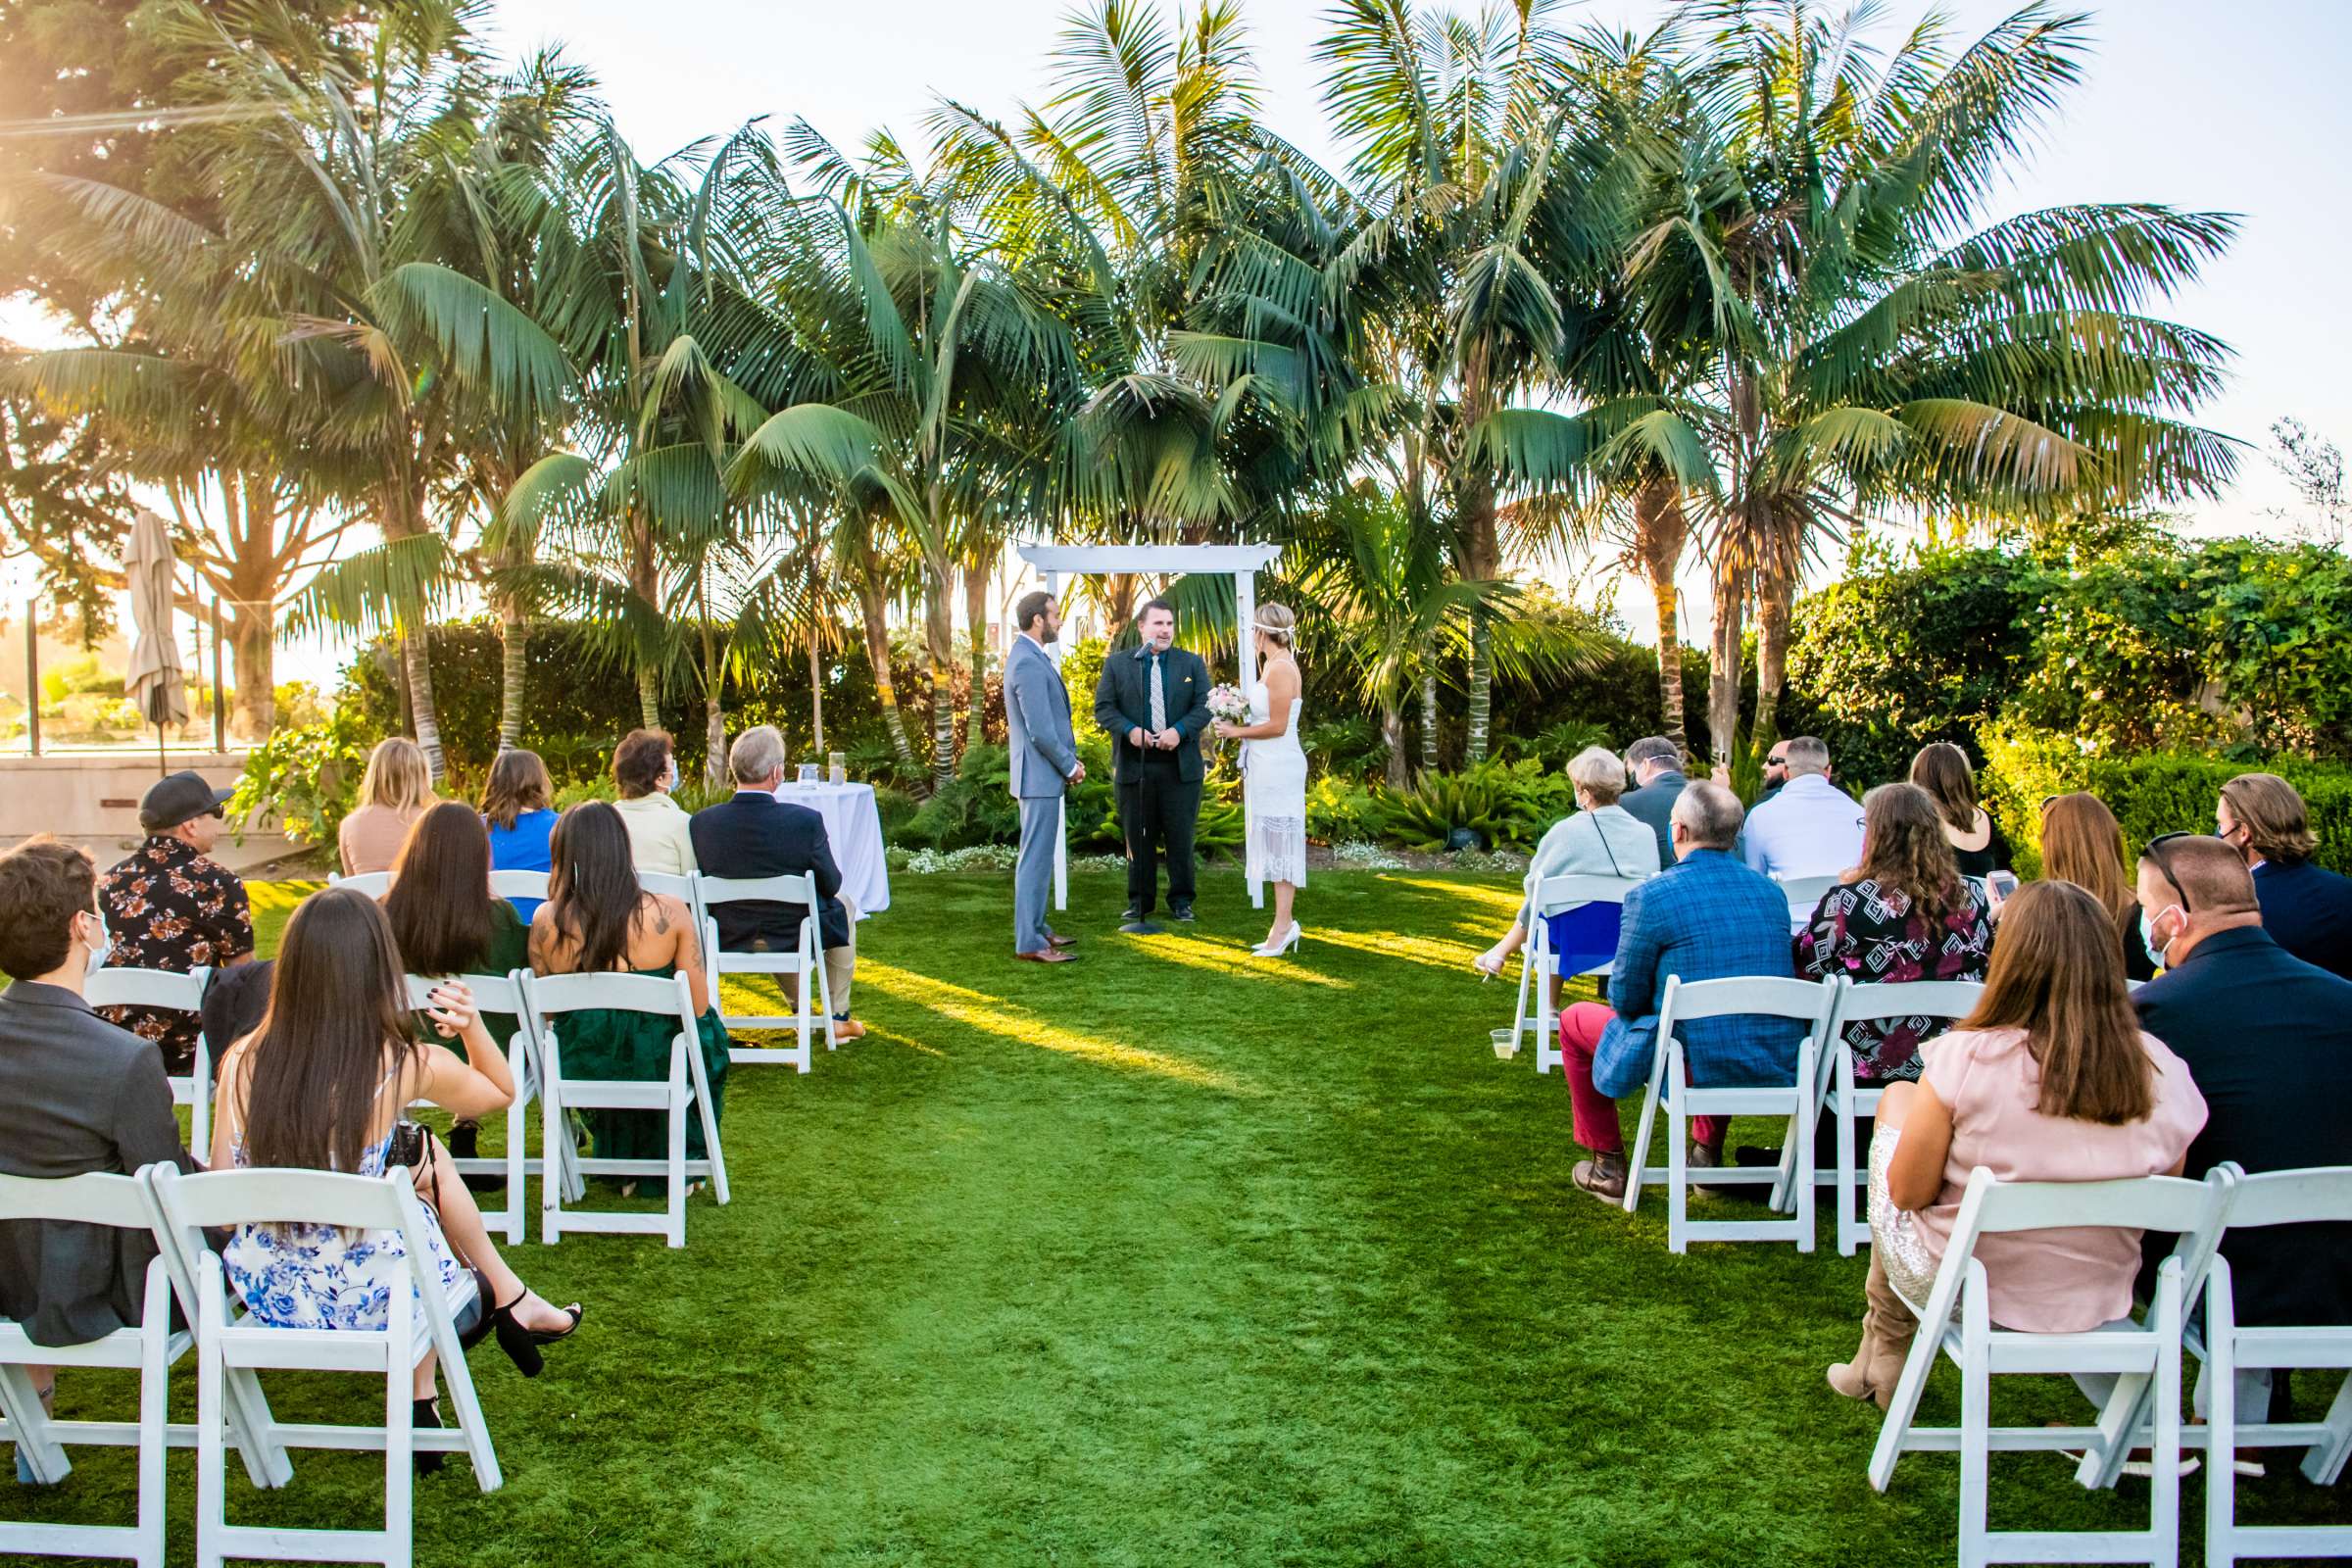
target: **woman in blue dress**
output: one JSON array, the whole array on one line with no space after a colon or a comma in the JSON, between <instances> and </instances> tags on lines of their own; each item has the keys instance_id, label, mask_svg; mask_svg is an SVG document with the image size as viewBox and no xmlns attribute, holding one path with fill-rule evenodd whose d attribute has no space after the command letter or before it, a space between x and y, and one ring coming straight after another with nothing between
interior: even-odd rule
<instances>
[{"instance_id":1,"label":"woman in blue dress","mask_svg":"<svg viewBox=\"0 0 2352 1568\"><path fill-rule=\"evenodd\" d=\"M553 783L539 755L520 749L500 754L490 771L479 809L489 838L491 870L547 871L551 870L550 841L558 813L552 808ZM510 900L520 924L527 928L542 901L534 899Z\"/></svg>"},{"instance_id":2,"label":"woman in blue dress","mask_svg":"<svg viewBox=\"0 0 2352 1568\"><path fill-rule=\"evenodd\" d=\"M390 925L378 903L354 890L329 888L307 899L288 921L271 979L269 1009L259 1029L234 1043L220 1064L212 1166L301 1168L377 1176L389 1169L407 1104L424 1099L458 1115L478 1117L505 1108L515 1093L508 1065L483 1026L467 987L453 981L436 988L425 1013L441 1038L465 1042L467 1055L410 1038L401 965ZM221 1256L229 1279L257 1322L275 1327L368 1332L385 1327L394 1289L409 1288L405 1241L398 1232L341 1230L332 1226L258 1223L238 1226ZM428 1136L399 1140L415 1149L408 1165L424 1205L433 1275L454 1298L471 1271L477 1290L458 1318L468 1345L490 1332L527 1377L541 1369L540 1347L574 1331L581 1307L555 1308L531 1292L492 1247L478 1209L448 1156L437 1154ZM434 1358L428 1353L416 1370L416 1421L438 1426ZM441 1454L419 1454L418 1469L437 1469Z\"/></svg>"}]
</instances>

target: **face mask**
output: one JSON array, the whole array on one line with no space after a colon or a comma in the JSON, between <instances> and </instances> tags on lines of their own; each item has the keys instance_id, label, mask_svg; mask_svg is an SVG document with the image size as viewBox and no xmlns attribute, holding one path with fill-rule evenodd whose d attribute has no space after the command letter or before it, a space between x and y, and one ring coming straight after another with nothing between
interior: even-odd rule
<instances>
[{"instance_id":1,"label":"face mask","mask_svg":"<svg viewBox=\"0 0 2352 1568\"><path fill-rule=\"evenodd\" d=\"M673 757L667 765L660 786L664 793L674 793L680 781L680 772Z\"/></svg>"},{"instance_id":2,"label":"face mask","mask_svg":"<svg viewBox=\"0 0 2352 1568\"><path fill-rule=\"evenodd\" d=\"M99 932L97 943L91 948L86 970L93 973L105 966L113 945L110 929L102 918L92 915Z\"/></svg>"},{"instance_id":3,"label":"face mask","mask_svg":"<svg viewBox=\"0 0 2352 1568\"><path fill-rule=\"evenodd\" d=\"M2143 907L2140 918L2140 931L2143 942L2143 947L2152 962L2162 968L2166 963L2165 952L2169 944L2159 942L2155 933L2155 921L2172 912L2180 906L2169 906L2152 917Z\"/></svg>"}]
</instances>

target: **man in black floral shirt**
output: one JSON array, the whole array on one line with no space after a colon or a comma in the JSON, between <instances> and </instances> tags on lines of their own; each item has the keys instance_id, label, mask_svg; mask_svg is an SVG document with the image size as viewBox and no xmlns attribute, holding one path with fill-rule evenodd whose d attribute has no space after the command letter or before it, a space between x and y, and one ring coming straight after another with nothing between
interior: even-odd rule
<instances>
[{"instance_id":1,"label":"man in black floral shirt","mask_svg":"<svg viewBox=\"0 0 2352 1568\"><path fill-rule=\"evenodd\" d=\"M222 969L251 959L255 945L248 896L241 880L209 857L224 827L223 805L231 792L216 789L191 770L159 780L143 797L139 812L147 837L139 849L101 877L98 890L113 943L105 966L189 972L201 967ZM113 1022L158 1045L168 1073L190 1071L199 1031L197 1015L172 1009L115 1007L103 1010Z\"/></svg>"}]
</instances>

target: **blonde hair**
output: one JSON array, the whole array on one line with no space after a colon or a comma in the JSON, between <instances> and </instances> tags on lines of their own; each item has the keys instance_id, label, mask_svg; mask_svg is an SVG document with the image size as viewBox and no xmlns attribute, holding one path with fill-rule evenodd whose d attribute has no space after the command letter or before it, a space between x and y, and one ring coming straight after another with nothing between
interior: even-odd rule
<instances>
[{"instance_id":1,"label":"blonde hair","mask_svg":"<svg viewBox=\"0 0 2352 1568\"><path fill-rule=\"evenodd\" d=\"M1268 604L1256 608L1253 629L1268 636L1285 649L1294 648L1296 615L1288 607L1278 604Z\"/></svg>"},{"instance_id":2,"label":"blonde hair","mask_svg":"<svg viewBox=\"0 0 2352 1568\"><path fill-rule=\"evenodd\" d=\"M1565 771L1571 782L1600 806L1614 804L1623 795L1626 785L1625 765L1617 755L1602 747L1594 746L1582 751L1567 763Z\"/></svg>"},{"instance_id":3,"label":"blonde hair","mask_svg":"<svg viewBox=\"0 0 2352 1568\"><path fill-rule=\"evenodd\" d=\"M2230 805L2235 823L2247 830L2249 847L2267 861L2290 862L2309 858L2318 849L2318 841L2310 827L2305 803L2291 784L2276 774L2253 772L2234 776L2220 786L2220 798Z\"/></svg>"},{"instance_id":4,"label":"blonde hair","mask_svg":"<svg viewBox=\"0 0 2352 1568\"><path fill-rule=\"evenodd\" d=\"M380 806L402 813L436 804L426 755L415 741L397 736L380 741L368 757L360 789L360 806Z\"/></svg>"}]
</instances>

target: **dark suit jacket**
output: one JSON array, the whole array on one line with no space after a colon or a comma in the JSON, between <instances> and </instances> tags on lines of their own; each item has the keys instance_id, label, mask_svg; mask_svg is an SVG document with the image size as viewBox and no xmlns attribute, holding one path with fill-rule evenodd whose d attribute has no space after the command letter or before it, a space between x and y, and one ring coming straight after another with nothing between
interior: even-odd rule
<instances>
[{"instance_id":1,"label":"dark suit jacket","mask_svg":"<svg viewBox=\"0 0 2352 1568\"><path fill-rule=\"evenodd\" d=\"M1132 727L1152 731L1149 684L1150 649L1143 646L1106 655L1097 689L1095 713L1098 724L1113 738L1115 779L1136 778L1149 753L1128 743L1127 734ZM1173 647L1162 658L1162 681L1166 725L1178 731L1183 740L1173 753L1181 780L1198 783L1204 773L1199 739L1211 720L1205 702L1211 685L1205 664L1198 655Z\"/></svg>"},{"instance_id":2,"label":"dark suit jacket","mask_svg":"<svg viewBox=\"0 0 2352 1568\"><path fill-rule=\"evenodd\" d=\"M2199 943L2183 961L2133 995L2142 1026L2183 1059L2208 1105L2209 1119L2186 1152L2186 1174L2197 1178L2221 1161L2234 1160L2248 1172L2352 1163L2352 984L2288 956L2262 928L2220 931ZM2352 1223L2231 1231L2222 1246L2232 1269L2236 1317L2244 1324L2309 1325L2352 1322Z\"/></svg>"},{"instance_id":3,"label":"dark suit jacket","mask_svg":"<svg viewBox=\"0 0 2352 1568\"><path fill-rule=\"evenodd\" d=\"M820 899L820 943L825 948L849 945L848 917L837 896L842 883L821 815L807 808L781 802L763 791L743 790L728 801L696 812L688 826L698 864L706 876L744 879L811 873ZM804 906L755 901L711 906L720 948L732 951L788 950L797 944Z\"/></svg>"},{"instance_id":4,"label":"dark suit jacket","mask_svg":"<svg viewBox=\"0 0 2352 1568\"><path fill-rule=\"evenodd\" d=\"M2264 930L2287 953L2343 978L2352 979L2352 879L2303 860L2291 862L2267 861L2253 871Z\"/></svg>"},{"instance_id":5,"label":"dark suit jacket","mask_svg":"<svg viewBox=\"0 0 2352 1568\"><path fill-rule=\"evenodd\" d=\"M180 1141L161 1056L153 1044L100 1019L76 994L64 988L19 981L0 994L0 1172L47 1180L98 1171L127 1174L148 1163L169 1160L185 1170L195 1169ZM156 1251L152 1233L66 1223L0 1221L0 1315L19 1321L36 1345L65 1346L82 1343L141 1321L145 1272Z\"/></svg>"},{"instance_id":6,"label":"dark suit jacket","mask_svg":"<svg viewBox=\"0 0 2352 1568\"><path fill-rule=\"evenodd\" d=\"M1649 783L1625 794L1618 803L1629 812L1652 828L1658 839L1661 867L1676 864L1671 839L1671 810L1689 782L1682 771L1668 771L1660 774Z\"/></svg>"}]
</instances>

